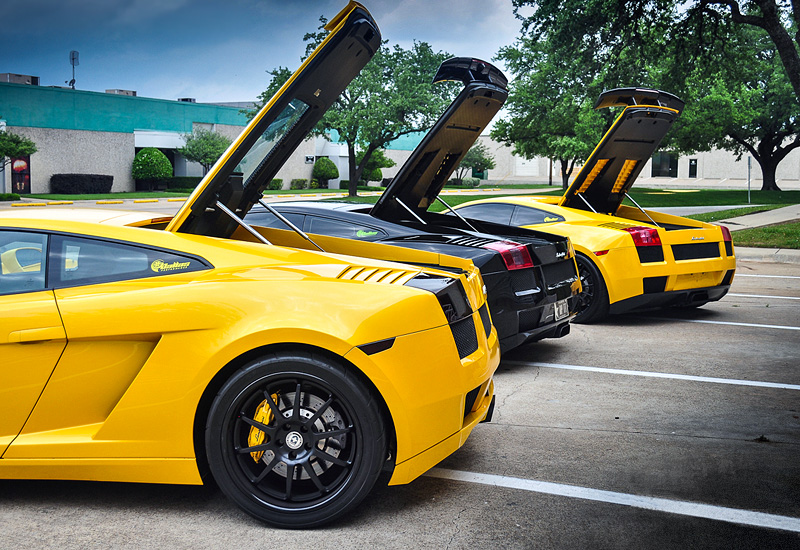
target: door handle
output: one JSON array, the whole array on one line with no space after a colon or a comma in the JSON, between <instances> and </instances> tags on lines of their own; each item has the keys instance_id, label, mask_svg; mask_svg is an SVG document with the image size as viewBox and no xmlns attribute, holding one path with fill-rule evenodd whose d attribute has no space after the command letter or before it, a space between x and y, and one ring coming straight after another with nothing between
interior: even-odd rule
<instances>
[{"instance_id":1,"label":"door handle","mask_svg":"<svg viewBox=\"0 0 800 550\"><path fill-rule=\"evenodd\" d=\"M45 327L22 330L9 333L9 343L28 343L52 340L65 339L66 335L62 326L57 326L53 327Z\"/></svg>"}]
</instances>

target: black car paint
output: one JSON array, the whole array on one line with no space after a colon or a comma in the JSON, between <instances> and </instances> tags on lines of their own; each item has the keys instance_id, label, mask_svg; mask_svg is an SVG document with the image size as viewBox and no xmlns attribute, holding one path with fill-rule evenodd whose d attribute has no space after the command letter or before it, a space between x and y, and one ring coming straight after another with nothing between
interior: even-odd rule
<instances>
[{"instance_id":1,"label":"black car paint","mask_svg":"<svg viewBox=\"0 0 800 550\"><path fill-rule=\"evenodd\" d=\"M524 229L502 227L510 239L527 245L534 263L534 268L509 271L499 252L481 247L480 243L503 241L495 234L483 234L450 227L453 217L438 215L434 219L444 225L406 223L402 225L375 218L369 214L370 205L308 201L304 202L276 203L270 205L305 231L313 235L312 220L319 219L335 221L366 228L377 235L365 235L364 240L378 241L387 244L428 251L470 259L479 268L487 289L489 307L493 323L497 329L502 351L507 351L524 343L547 338L561 337L568 333L570 316L556 321L554 317L556 301L568 299L570 312L574 311L574 298L571 286L575 279L574 262L566 262L572 270L559 270L557 279L552 275L548 266L562 265L569 252L568 240ZM263 208L255 207L245 216L248 223L259 226L285 227L274 215ZM494 224L480 223L490 229L495 229ZM353 236L328 234L334 236Z\"/></svg>"}]
</instances>

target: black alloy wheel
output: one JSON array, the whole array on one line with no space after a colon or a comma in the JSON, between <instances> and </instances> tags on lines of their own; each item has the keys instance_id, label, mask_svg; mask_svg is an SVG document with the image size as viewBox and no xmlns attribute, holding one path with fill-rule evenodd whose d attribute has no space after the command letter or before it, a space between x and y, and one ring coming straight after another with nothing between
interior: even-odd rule
<instances>
[{"instance_id":1,"label":"black alloy wheel","mask_svg":"<svg viewBox=\"0 0 800 550\"><path fill-rule=\"evenodd\" d=\"M308 353L268 355L250 363L235 373L217 394L210 411L206 429L206 448L211 472L223 492L246 512L263 521L279 527L298 528L314 527L330 521L354 508L374 486L387 455L386 429L373 392L346 368L326 358Z\"/></svg>"},{"instance_id":2,"label":"black alloy wheel","mask_svg":"<svg viewBox=\"0 0 800 550\"><path fill-rule=\"evenodd\" d=\"M591 323L604 319L609 313L609 302L607 289L601 274L595 265L587 258L581 254L576 254L576 260L582 288L577 298L577 314L574 319L574 323Z\"/></svg>"}]
</instances>

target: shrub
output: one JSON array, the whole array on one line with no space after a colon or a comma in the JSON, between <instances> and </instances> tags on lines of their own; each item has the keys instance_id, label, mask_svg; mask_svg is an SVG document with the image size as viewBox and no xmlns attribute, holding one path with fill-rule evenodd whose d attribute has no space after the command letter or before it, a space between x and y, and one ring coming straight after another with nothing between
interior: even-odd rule
<instances>
[{"instance_id":1,"label":"shrub","mask_svg":"<svg viewBox=\"0 0 800 550\"><path fill-rule=\"evenodd\" d=\"M462 181L462 185L465 187L478 187L480 183L480 179L471 177L465 177Z\"/></svg>"},{"instance_id":2,"label":"shrub","mask_svg":"<svg viewBox=\"0 0 800 550\"><path fill-rule=\"evenodd\" d=\"M135 182L137 191L148 191L174 189L193 189L198 185L202 178L198 176L178 176L176 177L154 178L139 179Z\"/></svg>"},{"instance_id":3,"label":"shrub","mask_svg":"<svg viewBox=\"0 0 800 550\"><path fill-rule=\"evenodd\" d=\"M306 189L308 184L308 180L306 179L292 179L290 185L290 189L297 190L302 189Z\"/></svg>"},{"instance_id":4,"label":"shrub","mask_svg":"<svg viewBox=\"0 0 800 550\"><path fill-rule=\"evenodd\" d=\"M148 147L139 151L135 157L132 166L132 177L135 179L162 178L171 177L173 173L173 169L171 164L166 155L156 148Z\"/></svg>"},{"instance_id":5,"label":"shrub","mask_svg":"<svg viewBox=\"0 0 800 550\"><path fill-rule=\"evenodd\" d=\"M318 187L328 187L328 180L339 178L339 173L338 169L333 161L327 157L320 157L315 163L312 172L312 177L318 181Z\"/></svg>"},{"instance_id":6,"label":"shrub","mask_svg":"<svg viewBox=\"0 0 800 550\"><path fill-rule=\"evenodd\" d=\"M268 184L267 188L269 189L267 190L281 190L283 186L283 180L281 179L272 179Z\"/></svg>"},{"instance_id":7,"label":"shrub","mask_svg":"<svg viewBox=\"0 0 800 550\"><path fill-rule=\"evenodd\" d=\"M11 201L18 200L20 199L20 195L15 193L0 193L0 201Z\"/></svg>"},{"instance_id":8,"label":"shrub","mask_svg":"<svg viewBox=\"0 0 800 550\"><path fill-rule=\"evenodd\" d=\"M50 189L52 194L106 194L110 192L113 184L113 176L109 175L85 174L53 174L50 179Z\"/></svg>"}]
</instances>

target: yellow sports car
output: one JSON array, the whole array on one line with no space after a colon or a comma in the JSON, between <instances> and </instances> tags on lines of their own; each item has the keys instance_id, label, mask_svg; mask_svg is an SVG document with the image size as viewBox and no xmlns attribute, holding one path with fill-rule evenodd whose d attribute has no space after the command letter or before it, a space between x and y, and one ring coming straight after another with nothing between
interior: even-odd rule
<instances>
[{"instance_id":1,"label":"yellow sports car","mask_svg":"<svg viewBox=\"0 0 800 550\"><path fill-rule=\"evenodd\" d=\"M625 107L562 197L542 196L501 197L469 202L455 207L463 217L535 229L570 237L574 247L583 289L579 297L578 313L573 322L585 323L600 320L608 315L641 309L670 306L694 307L722 298L730 288L736 265L731 235L727 228L622 204L636 178L684 106L680 99L665 92L635 88L606 91L599 99L596 108L619 106Z\"/></svg>"},{"instance_id":2,"label":"yellow sports car","mask_svg":"<svg viewBox=\"0 0 800 550\"><path fill-rule=\"evenodd\" d=\"M490 322L481 275L469 261L410 250L403 252L404 261L445 267L446 271L372 259L398 253L396 247L326 238L317 243L331 251L351 251L358 257L269 245L265 234L278 241L305 240L288 231L258 232L240 219L301 140L380 46L380 32L367 11L353 2L330 23L328 38L245 130L166 229L153 229L168 222L106 211L50 208L0 214L0 478L97 480L129 482L200 484L209 472L224 492L249 514L282 528L317 526L351 510L370 491L381 471L391 471L390 484L408 483L461 446L475 425L490 416L493 406L492 376L499 362L497 335Z\"/></svg>"}]
</instances>

